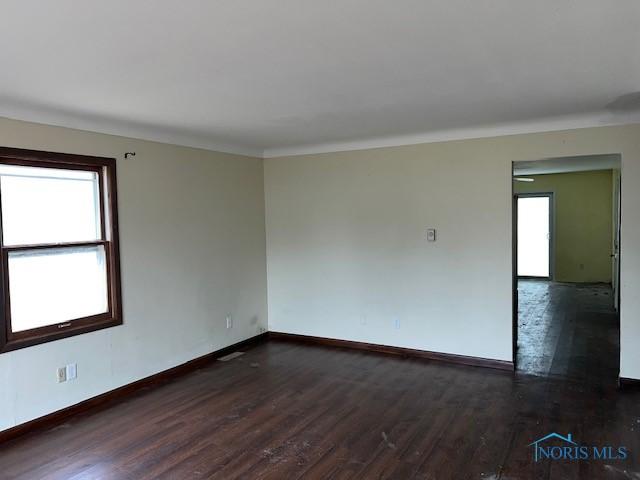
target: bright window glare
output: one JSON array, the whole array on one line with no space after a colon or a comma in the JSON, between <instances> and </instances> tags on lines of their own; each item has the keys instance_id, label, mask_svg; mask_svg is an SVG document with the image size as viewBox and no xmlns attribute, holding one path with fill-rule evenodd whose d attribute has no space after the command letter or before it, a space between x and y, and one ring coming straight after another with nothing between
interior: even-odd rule
<instances>
[{"instance_id":1,"label":"bright window glare","mask_svg":"<svg viewBox=\"0 0 640 480\"><path fill-rule=\"evenodd\" d=\"M53 168L30 167L24 166L19 166L0 164L0 175L7 176L20 176L41 177L67 179L71 179L93 181L96 173L83 170L72 170Z\"/></svg>"},{"instance_id":2,"label":"bright window glare","mask_svg":"<svg viewBox=\"0 0 640 480\"><path fill-rule=\"evenodd\" d=\"M9 252L9 262L11 322L13 333L107 312L108 308L107 293L107 283L104 246L77 247L76 248L36 250Z\"/></svg>"},{"instance_id":3,"label":"bright window glare","mask_svg":"<svg viewBox=\"0 0 640 480\"><path fill-rule=\"evenodd\" d=\"M98 175L94 172L1 165L0 170L0 187L2 194L2 208L3 242L5 246L88 241L100 239Z\"/></svg>"},{"instance_id":4,"label":"bright window glare","mask_svg":"<svg viewBox=\"0 0 640 480\"><path fill-rule=\"evenodd\" d=\"M543 197L518 197L518 276L549 277L549 256L550 198L543 195Z\"/></svg>"}]
</instances>

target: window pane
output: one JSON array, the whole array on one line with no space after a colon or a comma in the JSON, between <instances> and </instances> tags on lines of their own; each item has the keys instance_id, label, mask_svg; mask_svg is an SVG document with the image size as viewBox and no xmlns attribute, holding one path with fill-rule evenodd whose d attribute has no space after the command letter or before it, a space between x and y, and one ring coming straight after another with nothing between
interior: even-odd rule
<instances>
[{"instance_id":1,"label":"window pane","mask_svg":"<svg viewBox=\"0 0 640 480\"><path fill-rule=\"evenodd\" d=\"M54 324L106 312L108 311L107 282L104 246L97 246L9 252L9 285L12 331L16 332Z\"/></svg>"},{"instance_id":2,"label":"window pane","mask_svg":"<svg viewBox=\"0 0 640 480\"><path fill-rule=\"evenodd\" d=\"M3 245L24 245L97 240L101 237L100 225L98 176L96 172L0 165L0 187L2 194Z\"/></svg>"}]
</instances>

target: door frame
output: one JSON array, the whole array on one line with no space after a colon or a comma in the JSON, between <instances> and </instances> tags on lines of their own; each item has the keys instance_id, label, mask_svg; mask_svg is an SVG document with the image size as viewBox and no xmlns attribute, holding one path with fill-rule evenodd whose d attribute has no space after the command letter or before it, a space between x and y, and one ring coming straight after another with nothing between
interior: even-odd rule
<instances>
[{"instance_id":1,"label":"door frame","mask_svg":"<svg viewBox=\"0 0 640 480\"><path fill-rule=\"evenodd\" d=\"M515 188L514 174L516 165L523 161L533 161L542 159L523 159L511 161L511 175L510 179L511 187L512 214L511 218L512 222L512 335L512 359L514 371L517 371L517 350L519 329L518 324L519 315L518 308L519 304L518 293L517 258L518 251L517 236L517 198ZM622 348L621 343L622 329L620 321L621 317L622 285L622 237L621 233L623 229L623 182L625 157L621 152L607 153L600 153L601 154L617 155L620 161L617 169L619 174L618 213L618 233L619 237L618 250L618 290L617 294L618 306L617 312L618 318L618 360L621 361L621 356ZM618 370L618 380L620 386L621 384L620 370ZM588 156L593 154L585 153L577 156ZM553 212L555 212L555 197L554 198ZM553 219L553 226L555 227L555 213ZM552 158L563 158L560 156Z\"/></svg>"},{"instance_id":2,"label":"door frame","mask_svg":"<svg viewBox=\"0 0 640 480\"><path fill-rule=\"evenodd\" d=\"M516 253L514 260L515 264L514 266L516 279L534 279L547 280L552 281L555 277L555 197L554 192L538 192L514 193L514 223L513 227L514 231L514 240L515 242L514 249ZM549 274L547 277L532 276L518 276L518 259L517 255L518 247L518 198L538 198L540 197L549 197L549 236L548 240L549 244L549 264L548 268Z\"/></svg>"}]
</instances>

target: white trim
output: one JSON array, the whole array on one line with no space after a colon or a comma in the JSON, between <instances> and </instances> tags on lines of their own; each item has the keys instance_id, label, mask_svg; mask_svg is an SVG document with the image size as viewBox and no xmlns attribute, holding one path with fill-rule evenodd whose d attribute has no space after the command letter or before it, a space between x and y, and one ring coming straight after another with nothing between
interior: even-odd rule
<instances>
[{"instance_id":1,"label":"white trim","mask_svg":"<svg viewBox=\"0 0 640 480\"><path fill-rule=\"evenodd\" d=\"M74 129L88 132L120 136L133 139L163 143L172 145L189 147L224 153L261 158L263 154L262 149L216 141L204 135L177 131L173 129L150 126L111 119L83 119L72 114L63 114L41 111L34 109L22 109L18 110L14 108L10 113L0 112L0 118L4 118L27 122Z\"/></svg>"},{"instance_id":2,"label":"white trim","mask_svg":"<svg viewBox=\"0 0 640 480\"><path fill-rule=\"evenodd\" d=\"M11 109L10 113L0 115L2 117L22 121L76 129L91 132L121 136L130 138L203 149L211 151L261 158L267 158L371 149L480 138L485 138L521 134L547 132L604 126L613 126L640 123L640 112L632 112L624 114L615 114L605 111L579 115L571 115L524 121L465 128L443 130L413 134L377 137L365 139L307 145L269 148L264 150L254 147L217 141L204 134L181 132L174 129L101 118L81 119L76 115L24 107Z\"/></svg>"},{"instance_id":3,"label":"white trim","mask_svg":"<svg viewBox=\"0 0 640 480\"><path fill-rule=\"evenodd\" d=\"M548 132L584 128L622 125L640 123L640 111L623 115L615 115L609 112L595 112L582 115L571 115L526 121L497 124L488 126L444 130L408 135L387 136L361 140L267 149L263 153L263 158L339 152L430 143L521 134Z\"/></svg>"}]
</instances>

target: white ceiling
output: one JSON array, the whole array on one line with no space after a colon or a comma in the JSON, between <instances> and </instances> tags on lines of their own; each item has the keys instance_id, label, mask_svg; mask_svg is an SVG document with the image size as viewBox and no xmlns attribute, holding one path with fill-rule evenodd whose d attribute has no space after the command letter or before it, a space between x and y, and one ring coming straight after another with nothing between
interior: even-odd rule
<instances>
[{"instance_id":1,"label":"white ceiling","mask_svg":"<svg viewBox=\"0 0 640 480\"><path fill-rule=\"evenodd\" d=\"M64 0L48 1L2 0L0 18L0 116L234 152L268 156L356 148L640 121L640 3L636 0L337 0L108 0Z\"/></svg>"},{"instance_id":2,"label":"white ceiling","mask_svg":"<svg viewBox=\"0 0 640 480\"><path fill-rule=\"evenodd\" d=\"M534 161L523 161L515 162L513 171L515 176L544 174L602 170L617 169L621 169L621 158L620 154L605 154L601 155L591 155L553 158Z\"/></svg>"}]
</instances>

